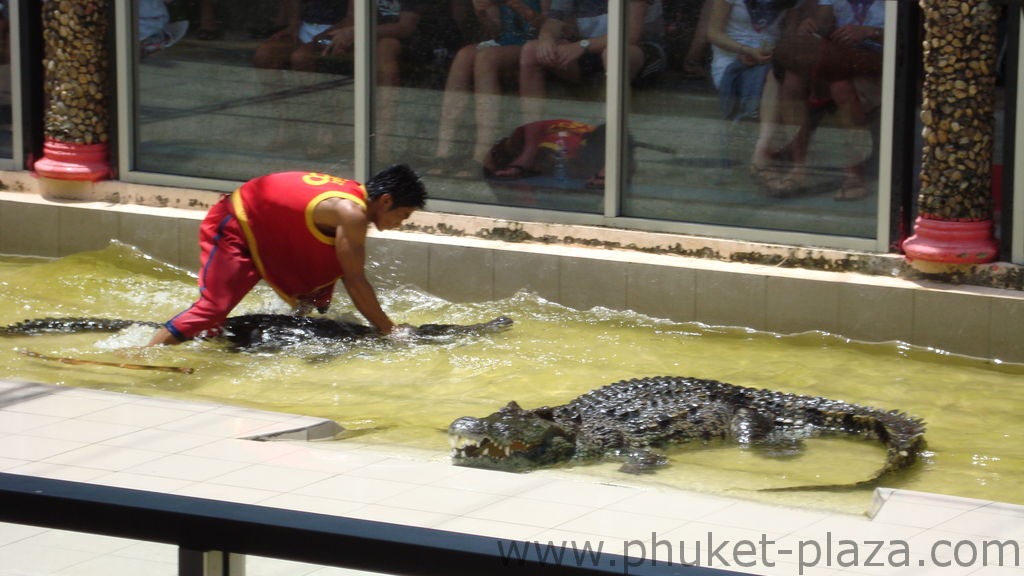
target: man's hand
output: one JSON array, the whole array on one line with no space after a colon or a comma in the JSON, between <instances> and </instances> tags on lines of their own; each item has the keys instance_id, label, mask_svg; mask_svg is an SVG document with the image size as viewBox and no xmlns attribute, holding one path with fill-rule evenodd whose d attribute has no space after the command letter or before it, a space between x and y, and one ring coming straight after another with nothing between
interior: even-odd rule
<instances>
[{"instance_id":1,"label":"man's hand","mask_svg":"<svg viewBox=\"0 0 1024 576\"><path fill-rule=\"evenodd\" d=\"M383 334L382 335L389 340L397 342L411 342L416 336L416 327L408 324L398 324L393 326L389 333Z\"/></svg>"}]
</instances>

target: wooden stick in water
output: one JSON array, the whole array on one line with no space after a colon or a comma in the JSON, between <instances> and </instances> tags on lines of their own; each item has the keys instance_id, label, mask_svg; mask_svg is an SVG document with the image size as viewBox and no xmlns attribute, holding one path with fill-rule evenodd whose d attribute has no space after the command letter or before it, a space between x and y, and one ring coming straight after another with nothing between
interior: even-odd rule
<instances>
[{"instance_id":1,"label":"wooden stick in water","mask_svg":"<svg viewBox=\"0 0 1024 576\"><path fill-rule=\"evenodd\" d=\"M114 367L127 369L144 370L150 370L190 374L194 372L194 368L126 363L107 362L103 361L52 356L46 355L25 349L16 349L16 351L26 356L56 362L73 365L90 365Z\"/></svg>"}]
</instances>

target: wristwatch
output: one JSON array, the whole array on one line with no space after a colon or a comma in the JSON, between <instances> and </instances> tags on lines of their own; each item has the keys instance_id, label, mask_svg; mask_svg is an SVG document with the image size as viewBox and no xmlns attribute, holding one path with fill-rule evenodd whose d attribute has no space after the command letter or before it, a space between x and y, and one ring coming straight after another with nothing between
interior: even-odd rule
<instances>
[{"instance_id":1,"label":"wristwatch","mask_svg":"<svg viewBox=\"0 0 1024 576\"><path fill-rule=\"evenodd\" d=\"M588 53L589 51L590 43L589 39L583 39L578 42L579 46L583 48L584 49L584 53Z\"/></svg>"}]
</instances>

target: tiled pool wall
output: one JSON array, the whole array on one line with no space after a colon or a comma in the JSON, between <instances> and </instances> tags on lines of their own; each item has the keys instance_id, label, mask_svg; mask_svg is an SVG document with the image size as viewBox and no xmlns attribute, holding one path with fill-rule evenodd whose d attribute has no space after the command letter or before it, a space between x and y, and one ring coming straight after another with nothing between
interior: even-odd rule
<instances>
[{"instance_id":1,"label":"tiled pool wall","mask_svg":"<svg viewBox=\"0 0 1024 576\"><path fill-rule=\"evenodd\" d=\"M449 301L485 301L507 297L524 288L544 298L579 310L599 306L637 312L678 321L742 327L787 334L818 330L870 342L901 341L970 356L1024 363L1024 295L1021 291L917 281L892 276L786 268L626 250L513 242L411 232L374 233L370 241L371 274L387 281L412 284ZM89 185L92 195L79 200L58 198L52 191L40 195L37 182L23 173L0 173L7 191L0 191L0 254L54 257L106 247L113 238L129 244L162 261L193 270L198 264L197 230L209 202L215 198L210 192L184 191L111 182ZM157 196L165 207L120 203L133 194ZM421 216L432 225L445 221L446 215L434 213Z\"/></svg>"}]
</instances>

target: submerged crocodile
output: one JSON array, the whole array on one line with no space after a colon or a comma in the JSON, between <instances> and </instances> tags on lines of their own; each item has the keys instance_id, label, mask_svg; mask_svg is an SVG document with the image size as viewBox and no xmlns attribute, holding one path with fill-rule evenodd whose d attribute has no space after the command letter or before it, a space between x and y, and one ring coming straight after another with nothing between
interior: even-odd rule
<instances>
[{"instance_id":1,"label":"submerged crocodile","mask_svg":"<svg viewBox=\"0 0 1024 576\"><path fill-rule=\"evenodd\" d=\"M227 318L220 332L214 337L225 339L237 347L280 347L295 344L312 339L347 340L366 338L377 335L377 331L366 325L323 317L309 317L275 314L246 314ZM92 318L41 318L27 320L0 328L0 336L19 336L62 333L117 332L135 325L158 327L159 323L135 320ZM442 339L448 337L485 334L503 331L511 327L513 321L503 315L487 322L468 325L446 324L426 324L411 328L415 339Z\"/></svg>"},{"instance_id":2,"label":"submerged crocodile","mask_svg":"<svg viewBox=\"0 0 1024 576\"><path fill-rule=\"evenodd\" d=\"M912 465L924 447L924 422L905 414L823 398L732 385L716 381L684 377L654 377L621 381L584 394L563 405L525 410L514 402L485 418L462 417L454 421L447 430L453 447L453 464L510 471L521 471L558 464L607 458L625 459L624 472L649 472L667 460L654 450L669 444L700 440L728 439L742 445L793 446L802 439L827 434L853 435L880 441L888 449L885 464L871 479L857 485L871 485L884 475Z\"/></svg>"}]
</instances>

